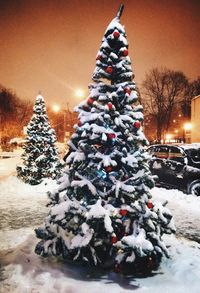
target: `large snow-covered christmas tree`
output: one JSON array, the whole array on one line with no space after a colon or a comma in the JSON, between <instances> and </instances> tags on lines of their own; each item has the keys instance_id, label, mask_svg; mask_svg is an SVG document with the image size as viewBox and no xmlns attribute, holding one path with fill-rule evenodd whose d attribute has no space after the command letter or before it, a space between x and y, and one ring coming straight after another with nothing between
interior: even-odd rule
<instances>
[{"instance_id":1,"label":"large snow-covered christmas tree","mask_svg":"<svg viewBox=\"0 0 200 293\"><path fill-rule=\"evenodd\" d=\"M118 271L125 271L133 273L150 271L158 265L163 254L168 256L168 251L162 239L162 234L174 232L174 227L170 211L161 204L152 203L150 189L155 185L147 162L148 156L143 147L148 144L142 130L142 123L143 119L142 108L137 102L137 93L130 61L128 54L128 45L124 28L119 21L124 6L121 6L116 17L111 22L105 32L96 60L96 66L93 76L93 83L89 87L90 92L88 98L78 106L79 121L75 126L76 132L72 135L69 145L69 153L67 159L68 168L59 185L57 190L49 195L52 206L43 226L36 230L36 236L42 240L36 245L36 253L45 256L52 255L62 255L65 259L97 266L112 266Z\"/></svg>"},{"instance_id":2,"label":"large snow-covered christmas tree","mask_svg":"<svg viewBox=\"0 0 200 293\"><path fill-rule=\"evenodd\" d=\"M40 94L36 97L36 101L34 107L33 115L27 127L27 134L26 141L24 145L24 151L22 155L23 164L18 166L17 167L17 175L25 182L34 185L41 183L44 178L51 178L56 179L60 171L61 165L58 156L57 150L55 146L56 139L55 132L51 127L49 121L47 114L46 109L45 103L43 98Z\"/></svg>"}]
</instances>

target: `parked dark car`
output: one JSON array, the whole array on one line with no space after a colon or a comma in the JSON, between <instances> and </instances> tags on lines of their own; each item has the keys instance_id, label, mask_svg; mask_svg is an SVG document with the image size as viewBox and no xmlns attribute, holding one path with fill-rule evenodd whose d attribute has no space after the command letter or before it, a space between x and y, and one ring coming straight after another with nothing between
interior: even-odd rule
<instances>
[{"instance_id":1,"label":"parked dark car","mask_svg":"<svg viewBox=\"0 0 200 293\"><path fill-rule=\"evenodd\" d=\"M158 182L159 184L179 189L190 194L200 196L200 144L180 144L175 145L165 144L151 145L147 150L151 156L149 163L151 171L153 174L158 176Z\"/></svg>"}]
</instances>

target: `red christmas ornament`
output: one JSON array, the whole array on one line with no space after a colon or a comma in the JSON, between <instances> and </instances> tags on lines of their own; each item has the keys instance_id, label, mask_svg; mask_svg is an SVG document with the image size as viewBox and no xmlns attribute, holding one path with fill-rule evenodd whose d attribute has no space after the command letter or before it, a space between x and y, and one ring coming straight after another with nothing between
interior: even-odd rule
<instances>
[{"instance_id":1,"label":"red christmas ornament","mask_svg":"<svg viewBox=\"0 0 200 293\"><path fill-rule=\"evenodd\" d=\"M125 209L120 209L119 213L121 213L119 214L123 216L127 215L127 212L129 212Z\"/></svg>"},{"instance_id":2,"label":"red christmas ornament","mask_svg":"<svg viewBox=\"0 0 200 293\"><path fill-rule=\"evenodd\" d=\"M110 111L111 110L113 109L113 105L110 101L107 105Z\"/></svg>"},{"instance_id":3,"label":"red christmas ornament","mask_svg":"<svg viewBox=\"0 0 200 293\"><path fill-rule=\"evenodd\" d=\"M109 74L112 74L113 70L112 66L108 66L105 71Z\"/></svg>"},{"instance_id":4,"label":"red christmas ornament","mask_svg":"<svg viewBox=\"0 0 200 293\"><path fill-rule=\"evenodd\" d=\"M153 269L155 265L154 261L151 256L150 258L149 256L147 264L148 268L149 268Z\"/></svg>"},{"instance_id":5,"label":"red christmas ornament","mask_svg":"<svg viewBox=\"0 0 200 293\"><path fill-rule=\"evenodd\" d=\"M129 88L125 88L125 93L129 94L130 96L131 92L131 89Z\"/></svg>"},{"instance_id":6,"label":"red christmas ornament","mask_svg":"<svg viewBox=\"0 0 200 293\"><path fill-rule=\"evenodd\" d=\"M126 48L123 52L123 56L128 56L128 50Z\"/></svg>"},{"instance_id":7,"label":"red christmas ornament","mask_svg":"<svg viewBox=\"0 0 200 293\"><path fill-rule=\"evenodd\" d=\"M113 169L113 167L111 166L107 166L106 168L105 166L105 171L108 173L112 171Z\"/></svg>"},{"instance_id":8,"label":"red christmas ornament","mask_svg":"<svg viewBox=\"0 0 200 293\"><path fill-rule=\"evenodd\" d=\"M88 98L87 102L90 106L91 105L94 103L94 99L90 97L91 98Z\"/></svg>"},{"instance_id":9,"label":"red christmas ornament","mask_svg":"<svg viewBox=\"0 0 200 293\"><path fill-rule=\"evenodd\" d=\"M115 133L108 133L107 136L109 139L114 139L116 137Z\"/></svg>"},{"instance_id":10,"label":"red christmas ornament","mask_svg":"<svg viewBox=\"0 0 200 293\"><path fill-rule=\"evenodd\" d=\"M139 129L141 125L139 121L135 121L133 126L135 127L133 128Z\"/></svg>"},{"instance_id":11,"label":"red christmas ornament","mask_svg":"<svg viewBox=\"0 0 200 293\"><path fill-rule=\"evenodd\" d=\"M88 111L90 109L88 107L84 105L83 108L83 110Z\"/></svg>"},{"instance_id":12,"label":"red christmas ornament","mask_svg":"<svg viewBox=\"0 0 200 293\"><path fill-rule=\"evenodd\" d=\"M118 240L116 236L112 236L111 239L112 244L116 243Z\"/></svg>"},{"instance_id":13,"label":"red christmas ornament","mask_svg":"<svg viewBox=\"0 0 200 293\"><path fill-rule=\"evenodd\" d=\"M114 31L113 34L114 38L117 39L119 38L120 34L118 31Z\"/></svg>"},{"instance_id":14,"label":"red christmas ornament","mask_svg":"<svg viewBox=\"0 0 200 293\"><path fill-rule=\"evenodd\" d=\"M153 205L151 201L150 200L147 204L147 207L150 209L154 208L153 207Z\"/></svg>"},{"instance_id":15,"label":"red christmas ornament","mask_svg":"<svg viewBox=\"0 0 200 293\"><path fill-rule=\"evenodd\" d=\"M114 269L115 274L116 273L120 273L121 271L119 264L115 264Z\"/></svg>"}]
</instances>

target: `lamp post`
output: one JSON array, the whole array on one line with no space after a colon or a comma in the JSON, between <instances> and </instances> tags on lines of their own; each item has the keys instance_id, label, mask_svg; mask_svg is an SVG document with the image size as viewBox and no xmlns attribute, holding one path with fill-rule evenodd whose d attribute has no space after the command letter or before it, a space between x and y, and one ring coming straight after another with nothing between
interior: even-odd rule
<instances>
[{"instance_id":1,"label":"lamp post","mask_svg":"<svg viewBox=\"0 0 200 293\"><path fill-rule=\"evenodd\" d=\"M72 127L73 123L74 122L77 120L72 118L72 113L70 112L68 102L67 105L67 109L62 109L59 104L54 104L52 107L53 112L56 113L62 113L63 116L62 121L55 125L56 126L61 125L62 123L63 127L63 140L65 143L66 138L69 138L72 131Z\"/></svg>"},{"instance_id":2,"label":"lamp post","mask_svg":"<svg viewBox=\"0 0 200 293\"><path fill-rule=\"evenodd\" d=\"M63 141L65 142L66 125L66 111L62 109L61 109L60 105L56 104L55 103L52 107L52 109L54 113L58 113L62 111L63 111ZM58 125L61 123L57 124Z\"/></svg>"},{"instance_id":3,"label":"lamp post","mask_svg":"<svg viewBox=\"0 0 200 293\"><path fill-rule=\"evenodd\" d=\"M72 114L69 108L69 103L67 103L67 109L63 109L59 104L54 104L52 107L53 112L57 113L62 112L63 112L63 133L64 131L63 137L63 141L65 142L66 137L66 133L69 137L72 131L72 127L73 123L74 122L78 119L74 118L73 118ZM79 99L83 99L85 95L85 92L80 88L78 88L74 90L73 96L74 96Z\"/></svg>"}]
</instances>

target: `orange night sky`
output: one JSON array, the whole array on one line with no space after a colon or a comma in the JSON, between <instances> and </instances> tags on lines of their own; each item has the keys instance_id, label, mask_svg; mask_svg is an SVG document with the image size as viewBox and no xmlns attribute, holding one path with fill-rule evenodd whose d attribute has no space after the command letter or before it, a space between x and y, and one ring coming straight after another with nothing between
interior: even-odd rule
<instances>
[{"instance_id":1,"label":"orange night sky","mask_svg":"<svg viewBox=\"0 0 200 293\"><path fill-rule=\"evenodd\" d=\"M14 89L19 96L33 100L40 89L48 104L56 102L65 105L68 101L71 108L79 102L72 93L77 87L82 88L87 92L87 87L90 82L95 65L95 59L104 31L109 23L115 16L120 3L125 3L125 8L121 20L125 26L129 43L129 51L136 82L140 85L148 70L156 66L165 66L171 69L181 70L192 80L199 76L200 60L199 52L200 44L199 32L200 28L200 0L129 0L125 1L111 0L98 1L90 0L55 0L0 0L0 34L1 38L0 69L0 83L5 86Z\"/></svg>"}]
</instances>

